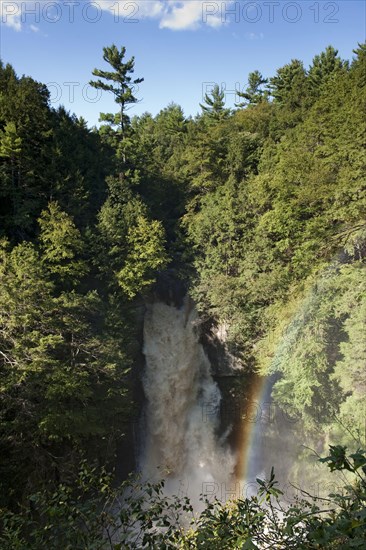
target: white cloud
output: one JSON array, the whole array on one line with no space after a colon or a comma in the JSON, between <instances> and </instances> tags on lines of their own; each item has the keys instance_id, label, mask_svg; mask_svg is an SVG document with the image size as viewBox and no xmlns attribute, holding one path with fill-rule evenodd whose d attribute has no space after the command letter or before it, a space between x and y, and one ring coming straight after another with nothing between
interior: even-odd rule
<instances>
[{"instance_id":1,"label":"white cloud","mask_svg":"<svg viewBox=\"0 0 366 550\"><path fill-rule=\"evenodd\" d=\"M206 26L217 28L230 22L225 20L225 12L235 0L227 0L222 2L217 0L92 0L91 3L95 5L98 9L113 15L115 21L137 22L143 19L153 19L157 21L161 29L182 30L193 30ZM47 6L46 14L42 13L43 7L41 2L32 0L15 0L11 1L0 0L0 9L1 23L13 28L17 31L22 30L23 23L28 23L27 19L33 17L32 11L36 10L40 18L45 17L47 22L52 22L52 4L57 14L53 16L56 23L61 15L68 18L71 8L75 16L75 20L82 15L82 3L75 2L75 4L61 0L56 0L45 4ZM30 27L33 32L37 32L35 25L31 23Z\"/></svg>"},{"instance_id":2,"label":"white cloud","mask_svg":"<svg viewBox=\"0 0 366 550\"><path fill-rule=\"evenodd\" d=\"M104 10L110 11L116 16L120 18L129 10L132 18L131 8L127 7L135 4L135 12L134 17L138 20L145 18L157 19L159 22L159 27L163 29L180 30L193 30L205 25L212 27L220 27L223 23L221 17L221 2L202 0L133 0L118 0L118 9L116 1L108 1L104 0L99 2L100 7ZM227 0L226 5L231 4L233 0Z\"/></svg>"},{"instance_id":3,"label":"white cloud","mask_svg":"<svg viewBox=\"0 0 366 550\"><path fill-rule=\"evenodd\" d=\"M118 2L122 7L123 11L123 4L125 4L127 9L132 9L127 6L134 3L137 8L136 18L142 17L151 18L159 18L163 15L164 11L164 4L166 3L161 0L135 0L131 2L131 0L118 0ZM101 5L102 9L105 4L109 3L102 0ZM116 2L113 3L116 4Z\"/></svg>"},{"instance_id":4,"label":"white cloud","mask_svg":"<svg viewBox=\"0 0 366 550\"><path fill-rule=\"evenodd\" d=\"M206 14L206 5L208 8L208 3L203 1L193 0L187 0L179 2L170 2L166 11L159 24L160 28L166 28L174 30L197 29L204 21L208 26L216 27L221 25L221 17L215 14Z\"/></svg>"},{"instance_id":5,"label":"white cloud","mask_svg":"<svg viewBox=\"0 0 366 550\"><path fill-rule=\"evenodd\" d=\"M10 27L17 31L21 31L24 25L29 23L30 19L36 22L40 21L42 13L42 5L39 1L31 0L0 0L0 20L1 24ZM39 28L35 24L30 24L29 27L33 32L38 32Z\"/></svg>"},{"instance_id":6,"label":"white cloud","mask_svg":"<svg viewBox=\"0 0 366 550\"><path fill-rule=\"evenodd\" d=\"M1 23L7 26L12 28L17 31L21 31L21 9L20 2L12 1L14 2L0 1L0 17Z\"/></svg>"},{"instance_id":7,"label":"white cloud","mask_svg":"<svg viewBox=\"0 0 366 550\"><path fill-rule=\"evenodd\" d=\"M188 1L176 2L171 2L160 21L159 26L161 28L167 28L172 30L193 29L198 28L200 20L202 16L202 7L199 2L194 1L192 2Z\"/></svg>"}]
</instances>

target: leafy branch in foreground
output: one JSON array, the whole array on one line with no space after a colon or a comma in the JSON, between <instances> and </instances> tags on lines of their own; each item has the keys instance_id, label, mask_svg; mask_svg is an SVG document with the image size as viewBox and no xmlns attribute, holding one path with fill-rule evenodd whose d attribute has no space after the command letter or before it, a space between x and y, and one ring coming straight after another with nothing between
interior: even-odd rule
<instances>
[{"instance_id":1,"label":"leafy branch in foreground","mask_svg":"<svg viewBox=\"0 0 366 550\"><path fill-rule=\"evenodd\" d=\"M115 489L110 475L87 467L85 462L80 472L77 482L73 487L62 484L53 492L40 492L30 497L28 505L18 514L1 510L0 523L2 529L0 544L4 550L34 550L44 546L57 550L109 549L113 550L155 548L168 549L208 549L212 550L255 549L325 549L364 548L366 540L366 455L363 449L347 456L345 446L330 446L330 455L319 460L327 464L332 472L349 471L353 476L353 483L344 485L341 493L332 494L326 499L311 496L307 499L297 497L290 505L285 503L272 469L268 480L258 480L259 488L256 496L222 503L218 499L211 502L204 496L205 508L201 514L195 514L188 497L168 496L164 495L164 480L157 483L141 483L138 479L131 477L120 486Z\"/></svg>"}]
</instances>

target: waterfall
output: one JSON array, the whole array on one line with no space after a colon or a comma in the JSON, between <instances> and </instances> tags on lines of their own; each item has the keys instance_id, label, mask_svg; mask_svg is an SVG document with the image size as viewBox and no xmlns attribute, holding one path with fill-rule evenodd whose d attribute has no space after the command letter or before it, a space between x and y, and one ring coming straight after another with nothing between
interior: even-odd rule
<instances>
[{"instance_id":1,"label":"waterfall","mask_svg":"<svg viewBox=\"0 0 366 550\"><path fill-rule=\"evenodd\" d=\"M165 477L167 490L171 493L189 496L194 504L198 502L200 493L206 493L208 489L211 494L219 499L220 494L213 495L213 486L218 490L224 485L229 485L234 467L234 459L227 445L216 436L219 409L221 396L219 389L211 375L209 361L200 345L195 327L199 318L190 299L186 297L180 309L161 302L156 302L148 305L144 322L144 351L146 362L143 385L146 398L144 440L140 461L140 467L144 478L151 480Z\"/></svg>"}]
</instances>

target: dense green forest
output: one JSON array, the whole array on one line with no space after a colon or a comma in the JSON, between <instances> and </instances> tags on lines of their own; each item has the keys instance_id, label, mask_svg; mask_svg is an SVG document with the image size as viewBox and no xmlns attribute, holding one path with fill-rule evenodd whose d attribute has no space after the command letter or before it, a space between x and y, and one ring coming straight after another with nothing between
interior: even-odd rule
<instances>
[{"instance_id":1,"label":"dense green forest","mask_svg":"<svg viewBox=\"0 0 366 550\"><path fill-rule=\"evenodd\" d=\"M114 469L118 447L138 412L133 391L141 348L140 310L159 273L169 270L188 287L203 320L213 327L225 323L228 328L228 349L241 360L245 371L279 375L272 394L278 404L303 422L306 432L320 435L324 445L339 438L350 447L355 439L365 445L366 345L366 156L366 45L359 45L350 61L342 60L331 45L314 58L309 69L295 58L268 78L256 71L248 75L248 85L235 109L226 108L224 91L217 86L203 100L199 116L186 118L180 106L172 103L158 113L129 117L134 102L133 85L144 80L133 76L134 60L125 61L125 48L104 48L104 68L93 71L92 85L114 95L117 113L101 115L101 127L89 129L85 120L60 108L52 108L47 87L27 76L19 77L11 65L0 64L0 375L0 508L16 514L30 503L29 496L73 481L82 465ZM53 548L95 548L91 545L59 546ZM26 548L24 541L17 546L14 541L5 548Z\"/></svg>"}]
</instances>

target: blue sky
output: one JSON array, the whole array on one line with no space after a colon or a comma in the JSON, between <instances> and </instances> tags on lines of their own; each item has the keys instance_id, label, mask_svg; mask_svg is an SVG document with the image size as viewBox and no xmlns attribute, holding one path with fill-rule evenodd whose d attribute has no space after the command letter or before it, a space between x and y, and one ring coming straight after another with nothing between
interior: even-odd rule
<instances>
[{"instance_id":1,"label":"blue sky","mask_svg":"<svg viewBox=\"0 0 366 550\"><path fill-rule=\"evenodd\" d=\"M140 114L146 110L154 114L173 101L181 105L186 115L198 113L203 93L215 83L226 87L227 106L232 106L235 99L234 89L245 89L248 72L258 69L266 76L273 76L275 71L293 58L300 58L307 67L314 56L330 44L337 48L342 58L350 59L357 42L365 42L365 3L361 0L316 1L310 0L287 1L157 0L67 0L11 1L1 0L1 57L3 61L11 63L19 75L25 74L49 85L52 105L64 104L67 109L87 119L89 125L98 124L99 112L112 112L116 110L112 99L105 92L101 98L95 89L88 86L93 68L107 68L102 59L102 48L114 44L127 47L127 57L135 56L135 74L145 78L137 95L143 100L131 110L130 114Z\"/></svg>"}]
</instances>

